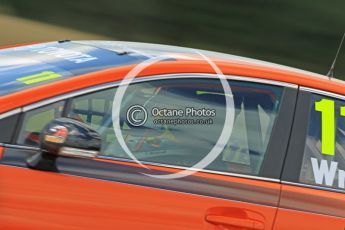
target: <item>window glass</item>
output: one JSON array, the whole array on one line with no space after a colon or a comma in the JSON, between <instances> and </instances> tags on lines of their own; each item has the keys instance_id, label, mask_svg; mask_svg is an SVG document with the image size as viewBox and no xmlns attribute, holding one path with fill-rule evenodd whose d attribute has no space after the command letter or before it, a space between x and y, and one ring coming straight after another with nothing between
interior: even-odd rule
<instances>
[{"instance_id":1,"label":"window glass","mask_svg":"<svg viewBox=\"0 0 345 230\"><path fill-rule=\"evenodd\" d=\"M219 80L212 79L178 79L174 80L162 80L131 84L127 89L120 108L120 126L125 143L128 148L139 161L146 162L151 162L176 166L191 167L204 158L216 144L223 128L225 119L225 97L230 95L226 95ZM210 163L206 169L227 172L233 172L258 175L268 144L279 107L283 88L276 86L245 82L229 81L232 90L235 107L235 121L230 139L217 159ZM102 135L102 142L101 156L120 158L129 158L115 137L112 121L112 104L116 89L109 89L103 91L82 96L74 99L68 116L90 124ZM135 121L144 120L145 112L134 112L137 106L142 106L147 113L147 121L139 126ZM231 132L230 126L227 131Z\"/></svg>"},{"instance_id":2,"label":"window glass","mask_svg":"<svg viewBox=\"0 0 345 230\"><path fill-rule=\"evenodd\" d=\"M341 100L318 95L313 95L310 107L309 121L305 147L302 166L299 181L305 183L315 185L330 187L337 189L344 189L345 177L345 102Z\"/></svg>"},{"instance_id":3,"label":"window glass","mask_svg":"<svg viewBox=\"0 0 345 230\"><path fill-rule=\"evenodd\" d=\"M22 126L20 132L17 142L19 144L27 145L32 146L39 146L39 136L41 131L45 126L47 124L52 120L61 116L63 110L64 102L58 102L53 104L32 110L25 113Z\"/></svg>"}]
</instances>

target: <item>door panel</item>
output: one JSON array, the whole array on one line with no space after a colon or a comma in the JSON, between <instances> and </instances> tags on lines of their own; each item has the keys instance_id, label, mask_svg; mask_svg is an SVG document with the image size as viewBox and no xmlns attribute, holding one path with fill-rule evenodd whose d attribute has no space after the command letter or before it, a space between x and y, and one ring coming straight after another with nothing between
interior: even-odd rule
<instances>
[{"instance_id":1,"label":"door panel","mask_svg":"<svg viewBox=\"0 0 345 230\"><path fill-rule=\"evenodd\" d=\"M277 215L277 220L274 229L281 230L301 229L306 230L326 230L324 229L331 230L344 230L345 225L343 219L335 217L323 215L314 214L310 212L299 212L301 211L282 209L281 207Z\"/></svg>"},{"instance_id":2,"label":"door panel","mask_svg":"<svg viewBox=\"0 0 345 230\"><path fill-rule=\"evenodd\" d=\"M295 209L300 211L311 212L318 214L333 216L338 217L345 218L345 194L338 193L309 188L305 188L291 185L282 185L282 192L280 204L280 207L284 209ZM345 228L345 219L343 219L342 222Z\"/></svg>"},{"instance_id":3,"label":"door panel","mask_svg":"<svg viewBox=\"0 0 345 230\"><path fill-rule=\"evenodd\" d=\"M263 181L251 179L228 176L229 175L219 175L201 172L197 172L190 176L177 179L166 180L153 178L143 174L146 173L165 174L179 171L179 169L158 166L146 165L148 169L143 168L135 163L120 161L100 159L94 160L82 159L63 157L59 157L55 160L59 172L65 174L123 183L157 188L180 192L219 198L235 200L260 204L270 206L276 206L278 202L279 196L280 185L275 182ZM13 166L26 167L26 159L38 152L32 150L23 150L11 148L6 148L4 152L1 164ZM37 169L33 172L39 172Z\"/></svg>"},{"instance_id":4,"label":"door panel","mask_svg":"<svg viewBox=\"0 0 345 230\"><path fill-rule=\"evenodd\" d=\"M336 193L309 188L305 188L291 185L282 185L282 192L280 205L275 226L275 229L279 230L290 229L305 229L322 230L326 229L333 230L344 230L345 226L345 194Z\"/></svg>"},{"instance_id":5,"label":"door panel","mask_svg":"<svg viewBox=\"0 0 345 230\"><path fill-rule=\"evenodd\" d=\"M24 168L1 165L0 170L0 205L1 209L0 216L1 225L10 229L99 229L175 229L255 229L250 226L245 228L240 223L244 221L264 221L264 229L271 229L276 210L276 208L266 205L256 205L245 202L234 201L202 195L193 194L168 190L168 188L152 188L145 186L100 180L55 173L38 171ZM252 180L228 177L230 181L234 180L238 187L247 190L248 184L258 185L269 190L267 197L271 197L279 192L279 185L271 182L257 182ZM231 219L226 222L206 222L205 217L211 215L225 218L237 218L236 221ZM211 193L215 188L198 187L202 193ZM239 189L232 191L230 182L228 188L229 194L233 193L240 194ZM252 198L255 193L255 186L253 186L254 194L242 193L244 200L246 196ZM112 170L112 174L123 174L122 171ZM213 180L217 182L225 182L220 180ZM275 203L276 199L269 202ZM258 197L258 201L262 198Z\"/></svg>"}]
</instances>

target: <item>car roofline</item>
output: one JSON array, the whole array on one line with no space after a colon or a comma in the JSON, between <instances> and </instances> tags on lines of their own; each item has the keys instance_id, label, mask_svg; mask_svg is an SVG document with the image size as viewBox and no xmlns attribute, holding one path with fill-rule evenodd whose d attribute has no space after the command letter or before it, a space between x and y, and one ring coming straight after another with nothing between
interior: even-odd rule
<instances>
[{"instance_id":1,"label":"car roofline","mask_svg":"<svg viewBox=\"0 0 345 230\"><path fill-rule=\"evenodd\" d=\"M112 82L121 81L131 69L137 66L134 64L98 71L55 82L0 97L0 113L2 113L37 102L56 96L91 87ZM215 62L225 75L232 75L253 78L258 78L283 82L330 92L342 95L345 95L345 86L344 82L339 82L325 78L315 78L314 76L264 67L260 67L241 64L237 64L225 62ZM215 72L209 64L204 61L168 61L166 62L158 62L140 72L137 77L152 76L166 74L201 73L214 74Z\"/></svg>"}]
</instances>

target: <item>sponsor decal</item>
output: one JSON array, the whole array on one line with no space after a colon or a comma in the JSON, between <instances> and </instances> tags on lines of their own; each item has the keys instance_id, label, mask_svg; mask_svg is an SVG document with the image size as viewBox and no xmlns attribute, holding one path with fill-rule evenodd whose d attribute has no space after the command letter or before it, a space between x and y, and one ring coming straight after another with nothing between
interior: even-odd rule
<instances>
[{"instance_id":1,"label":"sponsor decal","mask_svg":"<svg viewBox=\"0 0 345 230\"><path fill-rule=\"evenodd\" d=\"M147 59L147 57L133 53L132 52L125 55L120 55L116 52L109 50L95 47L91 42L89 45L76 42L65 42L63 43L53 42L48 43L11 48L0 50L0 96L8 94L32 87L35 87L36 83L43 82L53 79L60 80L84 74L98 71L118 66L137 63ZM64 77L58 77L58 74Z\"/></svg>"},{"instance_id":2,"label":"sponsor decal","mask_svg":"<svg viewBox=\"0 0 345 230\"><path fill-rule=\"evenodd\" d=\"M319 162L320 161L316 158L311 158L312 167L315 180L315 183L321 185L326 185L331 187L336 186L339 188L344 189L345 187L345 171L340 169L338 169L338 162L332 161L331 160L330 165L327 160L323 159ZM338 183L336 184L334 183L336 178L338 178Z\"/></svg>"},{"instance_id":3,"label":"sponsor decal","mask_svg":"<svg viewBox=\"0 0 345 230\"><path fill-rule=\"evenodd\" d=\"M92 55L83 53L78 51L70 50L64 48L52 46L48 46L50 47L41 47L37 49L31 50L31 51L39 54L43 54L57 58L60 58L74 63L77 64L83 63L95 60L99 59L98 58L93 56Z\"/></svg>"},{"instance_id":4,"label":"sponsor decal","mask_svg":"<svg viewBox=\"0 0 345 230\"><path fill-rule=\"evenodd\" d=\"M335 107L335 101L330 99L323 99L315 103L315 110L321 113L321 150L322 156L329 158L331 160L323 159L319 160L315 157L311 157L311 162L315 183L320 185L324 185L332 187L337 187L343 189L345 188L345 170L339 169L338 167L339 163L334 160L335 153L336 133L336 120L335 116L336 112ZM345 116L345 106L341 106L338 112L339 112L340 116ZM334 184L337 178L338 183Z\"/></svg>"},{"instance_id":5,"label":"sponsor decal","mask_svg":"<svg viewBox=\"0 0 345 230\"><path fill-rule=\"evenodd\" d=\"M62 77L62 75L58 73L51 71L45 71L35 74L22 77L16 79L16 81L21 82L27 85L29 85L46 81L61 77Z\"/></svg>"}]
</instances>

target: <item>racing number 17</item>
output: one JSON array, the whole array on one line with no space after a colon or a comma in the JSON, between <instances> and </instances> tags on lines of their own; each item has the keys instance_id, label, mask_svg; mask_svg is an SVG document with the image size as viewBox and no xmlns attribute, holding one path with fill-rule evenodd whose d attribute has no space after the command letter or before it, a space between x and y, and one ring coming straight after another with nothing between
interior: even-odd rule
<instances>
[{"instance_id":1,"label":"racing number 17","mask_svg":"<svg viewBox=\"0 0 345 230\"><path fill-rule=\"evenodd\" d=\"M322 101L315 102L315 110L319 112L321 112L321 131L322 129L321 138L322 142L321 146L321 150L322 154L334 156L335 152L335 104L334 100L324 99L320 100ZM341 116L345 116L345 106L341 106L343 107L340 107L340 114Z\"/></svg>"}]
</instances>

